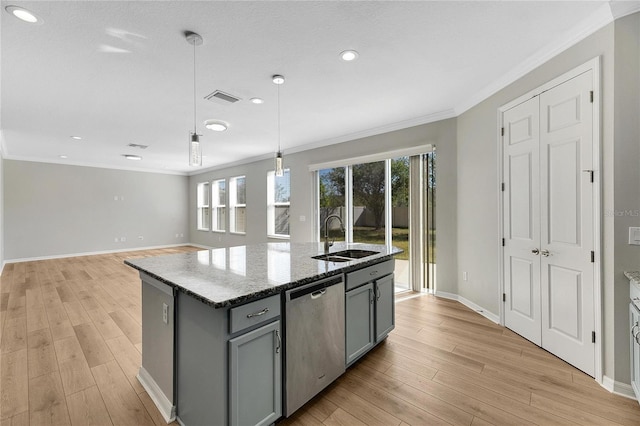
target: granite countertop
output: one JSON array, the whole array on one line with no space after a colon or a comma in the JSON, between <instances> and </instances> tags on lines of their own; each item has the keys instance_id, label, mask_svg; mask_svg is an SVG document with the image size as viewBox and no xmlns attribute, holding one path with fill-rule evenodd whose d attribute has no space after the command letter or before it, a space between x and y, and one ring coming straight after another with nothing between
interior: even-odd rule
<instances>
[{"instance_id":1,"label":"granite countertop","mask_svg":"<svg viewBox=\"0 0 640 426\"><path fill-rule=\"evenodd\" d=\"M639 287L640 287L640 271L624 271L625 276L629 279L631 283Z\"/></svg>"},{"instance_id":2,"label":"granite countertop","mask_svg":"<svg viewBox=\"0 0 640 426\"><path fill-rule=\"evenodd\" d=\"M356 269L388 259L403 251L394 247L389 252L384 245L335 243L330 252L336 252L347 249L358 249L375 251L379 254L346 262L335 262L312 259L314 255L323 254L323 243L283 243L265 243L225 248L218 248L185 253L145 258L124 260L126 264L159 280L216 308L228 307L264 297L323 278Z\"/></svg>"}]
</instances>

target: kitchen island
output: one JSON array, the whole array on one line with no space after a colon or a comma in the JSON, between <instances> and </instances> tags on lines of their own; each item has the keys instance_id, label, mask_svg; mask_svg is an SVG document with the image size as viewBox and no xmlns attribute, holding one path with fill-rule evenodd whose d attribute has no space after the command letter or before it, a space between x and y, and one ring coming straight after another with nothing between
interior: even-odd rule
<instances>
[{"instance_id":1,"label":"kitchen island","mask_svg":"<svg viewBox=\"0 0 640 426\"><path fill-rule=\"evenodd\" d=\"M271 424L284 414L289 415L314 394L335 379L348 366L385 338L394 325L393 291L393 255L402 251L377 245L336 243L330 252L346 256L331 256L326 260L313 258L323 255L323 243L265 243L124 261L139 271L142 281L142 364L138 377L166 420L178 419L182 424ZM317 344L322 338L300 338L300 323L288 309L303 293L308 300L332 300L328 305L309 305L312 326L324 325L335 344L326 345L339 354L339 368L335 374L312 373L309 379L303 378L311 367L294 367L294 359L314 356L315 348L300 352L300 346ZM330 288L334 297L324 296Z\"/></svg>"}]
</instances>

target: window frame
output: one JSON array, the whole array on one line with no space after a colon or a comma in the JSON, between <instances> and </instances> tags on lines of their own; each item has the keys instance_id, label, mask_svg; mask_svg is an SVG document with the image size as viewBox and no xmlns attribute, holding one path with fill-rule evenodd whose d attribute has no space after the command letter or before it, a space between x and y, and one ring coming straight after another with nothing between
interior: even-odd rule
<instances>
[{"instance_id":1,"label":"window frame","mask_svg":"<svg viewBox=\"0 0 640 426\"><path fill-rule=\"evenodd\" d=\"M291 203L291 173L289 168L284 169L284 174L288 176L289 180L289 202L275 202L275 184L276 180L275 171L271 170L267 172L267 237L277 239L291 239L291 217L290 213ZM275 211L277 207L289 207L289 213L288 222L289 230L289 234L277 234L275 228Z\"/></svg>"},{"instance_id":2,"label":"window frame","mask_svg":"<svg viewBox=\"0 0 640 426\"><path fill-rule=\"evenodd\" d=\"M227 233L227 219L228 217L227 200L228 193L227 188L227 178L222 178L220 179L216 179L211 182L211 213L211 231L218 233ZM218 209L222 209L225 213L224 224L223 222L224 229L217 229L217 225ZM224 204L216 204L219 200L219 185L220 181L224 183L224 189L225 193L224 198Z\"/></svg>"},{"instance_id":3,"label":"window frame","mask_svg":"<svg viewBox=\"0 0 640 426\"><path fill-rule=\"evenodd\" d=\"M246 212L247 208L246 203L246 175L242 175L229 178L229 196L228 200L229 206L228 210L229 214L229 233L239 235L246 235ZM238 208L244 208L245 214L245 227L244 231L238 231L236 228L236 212ZM237 181L244 178L245 199L245 203L237 203L237 189L238 188Z\"/></svg>"},{"instance_id":4,"label":"window frame","mask_svg":"<svg viewBox=\"0 0 640 426\"><path fill-rule=\"evenodd\" d=\"M211 231L211 208L210 210L211 192L210 194L211 187L210 182L198 182L196 185L196 230L201 231ZM204 210L208 211L207 227L201 227L202 223L202 213ZM205 195L207 198L206 203L201 203L201 195ZM201 190L200 188L205 185L208 187L204 190Z\"/></svg>"}]
</instances>

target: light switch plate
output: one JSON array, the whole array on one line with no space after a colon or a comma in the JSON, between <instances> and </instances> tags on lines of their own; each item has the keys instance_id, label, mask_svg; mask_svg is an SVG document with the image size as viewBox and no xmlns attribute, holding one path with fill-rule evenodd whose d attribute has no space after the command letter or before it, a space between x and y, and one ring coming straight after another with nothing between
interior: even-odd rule
<instances>
[{"instance_id":1,"label":"light switch plate","mask_svg":"<svg viewBox=\"0 0 640 426\"><path fill-rule=\"evenodd\" d=\"M629 227L629 244L632 245L640 245L640 227Z\"/></svg>"}]
</instances>

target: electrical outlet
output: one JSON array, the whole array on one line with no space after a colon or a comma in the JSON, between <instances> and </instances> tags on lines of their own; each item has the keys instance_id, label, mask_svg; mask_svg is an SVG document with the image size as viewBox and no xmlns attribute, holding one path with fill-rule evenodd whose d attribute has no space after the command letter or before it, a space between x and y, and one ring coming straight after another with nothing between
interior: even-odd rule
<instances>
[{"instance_id":1,"label":"electrical outlet","mask_svg":"<svg viewBox=\"0 0 640 426\"><path fill-rule=\"evenodd\" d=\"M138 236L139 241L140 240L144 240L144 238L141 234L140 236Z\"/></svg>"},{"instance_id":2,"label":"electrical outlet","mask_svg":"<svg viewBox=\"0 0 640 426\"><path fill-rule=\"evenodd\" d=\"M301 222L305 222L306 220L306 216L302 215L299 217L299 221Z\"/></svg>"},{"instance_id":3,"label":"electrical outlet","mask_svg":"<svg viewBox=\"0 0 640 426\"><path fill-rule=\"evenodd\" d=\"M180 238L183 238L184 236L184 234L182 233L180 233Z\"/></svg>"},{"instance_id":4,"label":"electrical outlet","mask_svg":"<svg viewBox=\"0 0 640 426\"><path fill-rule=\"evenodd\" d=\"M166 324L168 324L168 305L165 303L163 303L163 322Z\"/></svg>"},{"instance_id":5,"label":"electrical outlet","mask_svg":"<svg viewBox=\"0 0 640 426\"><path fill-rule=\"evenodd\" d=\"M119 242L119 238L117 237L115 237L114 240L114 242L117 242L115 243Z\"/></svg>"},{"instance_id":6,"label":"electrical outlet","mask_svg":"<svg viewBox=\"0 0 640 426\"><path fill-rule=\"evenodd\" d=\"M125 238L124 236L120 238L121 243L122 242L125 242L126 240L126 236Z\"/></svg>"}]
</instances>

